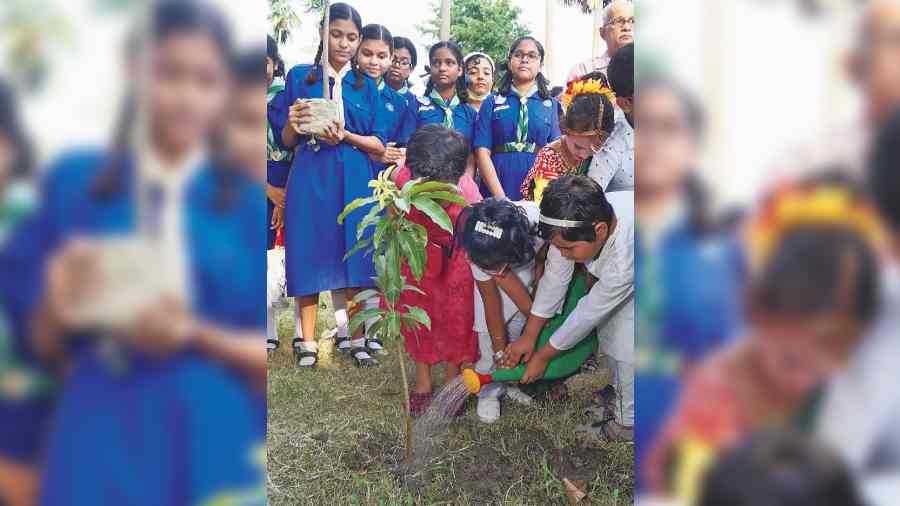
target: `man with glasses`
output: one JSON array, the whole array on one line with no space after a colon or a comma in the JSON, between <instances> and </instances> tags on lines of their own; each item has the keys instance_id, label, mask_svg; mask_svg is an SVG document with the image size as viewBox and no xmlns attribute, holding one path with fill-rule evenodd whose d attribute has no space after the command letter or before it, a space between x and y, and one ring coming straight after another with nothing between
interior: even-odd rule
<instances>
[{"instance_id":1,"label":"man with glasses","mask_svg":"<svg viewBox=\"0 0 900 506\"><path fill-rule=\"evenodd\" d=\"M605 2L602 15L601 35L606 43L607 50L599 56L578 64L570 72L567 82L576 80L587 74L596 71L607 73L607 68L612 58L621 47L634 42L634 34L635 22L634 5L632 0L613 0Z\"/></svg>"}]
</instances>

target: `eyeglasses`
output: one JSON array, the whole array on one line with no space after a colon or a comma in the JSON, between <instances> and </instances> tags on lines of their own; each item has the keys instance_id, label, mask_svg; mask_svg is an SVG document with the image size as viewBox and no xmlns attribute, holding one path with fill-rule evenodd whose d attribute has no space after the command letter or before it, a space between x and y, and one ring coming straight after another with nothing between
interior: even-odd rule
<instances>
[{"instance_id":1,"label":"eyeglasses","mask_svg":"<svg viewBox=\"0 0 900 506\"><path fill-rule=\"evenodd\" d=\"M606 26L615 25L619 28L624 28L628 23L635 27L636 23L635 17L629 17L631 18L619 17L615 18L605 25Z\"/></svg>"},{"instance_id":2,"label":"eyeglasses","mask_svg":"<svg viewBox=\"0 0 900 506\"><path fill-rule=\"evenodd\" d=\"M511 58L523 61L528 60L540 60L540 54L535 52L528 52L528 53L516 51L511 56Z\"/></svg>"},{"instance_id":3,"label":"eyeglasses","mask_svg":"<svg viewBox=\"0 0 900 506\"><path fill-rule=\"evenodd\" d=\"M391 63L393 67L394 66L401 68L407 68L411 67L411 62L410 60L402 59L393 59Z\"/></svg>"}]
</instances>

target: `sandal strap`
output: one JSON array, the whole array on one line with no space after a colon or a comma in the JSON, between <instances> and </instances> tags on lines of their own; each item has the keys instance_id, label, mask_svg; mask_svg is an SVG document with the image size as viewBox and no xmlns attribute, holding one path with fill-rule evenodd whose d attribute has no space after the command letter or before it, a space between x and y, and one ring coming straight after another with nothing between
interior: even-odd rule
<instances>
[{"instance_id":1,"label":"sandal strap","mask_svg":"<svg viewBox=\"0 0 900 506\"><path fill-rule=\"evenodd\" d=\"M268 350L269 349L276 349L279 347L280 343L279 339L267 338L267 342L266 340Z\"/></svg>"},{"instance_id":2,"label":"sandal strap","mask_svg":"<svg viewBox=\"0 0 900 506\"><path fill-rule=\"evenodd\" d=\"M376 338L368 338L367 341L367 346L371 343L377 344L380 348L380 349L384 349L384 344L380 339Z\"/></svg>"},{"instance_id":3,"label":"sandal strap","mask_svg":"<svg viewBox=\"0 0 900 506\"><path fill-rule=\"evenodd\" d=\"M358 360L374 359L373 358L364 347L354 347L350 348L349 352L352 357ZM364 354L364 357L359 357L360 354Z\"/></svg>"},{"instance_id":4,"label":"sandal strap","mask_svg":"<svg viewBox=\"0 0 900 506\"><path fill-rule=\"evenodd\" d=\"M307 358L313 358L317 359L318 357L317 353L316 352L306 351L295 351L295 354L298 359Z\"/></svg>"}]
</instances>

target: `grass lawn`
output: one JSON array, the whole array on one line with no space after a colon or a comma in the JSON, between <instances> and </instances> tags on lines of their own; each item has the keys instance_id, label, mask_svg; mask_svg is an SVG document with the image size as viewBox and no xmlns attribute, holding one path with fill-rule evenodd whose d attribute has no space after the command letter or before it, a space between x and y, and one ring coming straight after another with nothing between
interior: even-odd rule
<instances>
[{"instance_id":1,"label":"grass lawn","mask_svg":"<svg viewBox=\"0 0 900 506\"><path fill-rule=\"evenodd\" d=\"M268 386L268 483L269 505L535 505L568 504L561 480L582 481L589 498L578 504L629 505L633 502L633 447L629 444L595 442L576 435L574 426L589 421L583 410L589 406L590 393L606 384L604 374L582 374L569 380L569 399L560 402L543 401L524 407L504 399L502 420L492 425L480 423L475 415L475 397L468 399L468 414L453 422L443 444L446 452L437 456L419 476L404 480L396 471L403 454L403 400L397 350L389 344L390 356L379 357L382 367L358 370L350 358L330 353L332 341L322 341L319 364L315 370L297 370L292 361L289 336L293 335L292 310L286 310L278 317L282 346L269 363ZM327 296L323 298L317 330L321 331L334 326Z\"/></svg>"}]
</instances>

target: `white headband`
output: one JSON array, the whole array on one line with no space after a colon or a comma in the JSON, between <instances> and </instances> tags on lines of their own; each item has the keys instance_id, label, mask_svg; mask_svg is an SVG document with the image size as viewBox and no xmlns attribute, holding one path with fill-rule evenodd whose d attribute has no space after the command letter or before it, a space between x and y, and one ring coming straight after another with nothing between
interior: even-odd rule
<instances>
[{"instance_id":1,"label":"white headband","mask_svg":"<svg viewBox=\"0 0 900 506\"><path fill-rule=\"evenodd\" d=\"M493 237L498 240L502 238L503 233L503 229L495 225L492 225L479 220L475 225L475 231L479 233Z\"/></svg>"},{"instance_id":2,"label":"white headband","mask_svg":"<svg viewBox=\"0 0 900 506\"><path fill-rule=\"evenodd\" d=\"M493 72L496 72L496 67L494 62L492 58L486 54L482 52L472 52L468 54L463 58L463 64L465 65L468 60L472 57L476 56L481 57L487 59L491 66Z\"/></svg>"},{"instance_id":3,"label":"white headband","mask_svg":"<svg viewBox=\"0 0 900 506\"><path fill-rule=\"evenodd\" d=\"M541 214L539 218L540 223L563 228L580 228L590 226L590 223L586 221L580 221L564 220L548 217L542 214Z\"/></svg>"}]
</instances>

